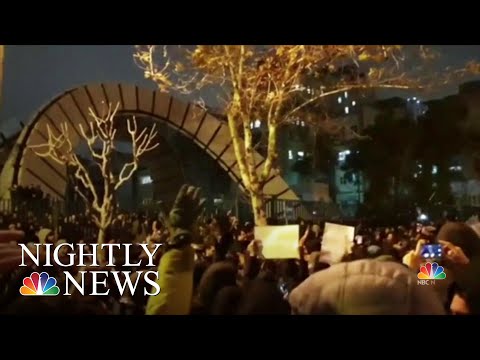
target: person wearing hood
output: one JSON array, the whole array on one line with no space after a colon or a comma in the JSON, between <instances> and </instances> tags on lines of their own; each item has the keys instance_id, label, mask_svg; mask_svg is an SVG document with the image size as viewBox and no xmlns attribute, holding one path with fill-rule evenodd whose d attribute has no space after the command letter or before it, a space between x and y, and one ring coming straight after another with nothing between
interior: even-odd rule
<instances>
[{"instance_id":1,"label":"person wearing hood","mask_svg":"<svg viewBox=\"0 0 480 360\"><path fill-rule=\"evenodd\" d=\"M327 269L313 274L292 291L288 299L293 314L306 315L442 315L446 312L440 300L431 287L417 285L417 275L404 266L395 262L367 259L335 264Z\"/></svg>"},{"instance_id":2,"label":"person wearing hood","mask_svg":"<svg viewBox=\"0 0 480 360\"><path fill-rule=\"evenodd\" d=\"M194 251L191 245L192 239L192 230L194 223L201 212L206 199L201 199L199 195L200 189L187 185L183 185L179 191L169 216L168 223L170 231L170 236L165 247L165 251L161 259L158 268L158 272L159 278L155 281L160 287L160 293L149 297L147 304L146 311L146 315L186 315L190 313L192 301L193 293Z\"/></svg>"}]
</instances>

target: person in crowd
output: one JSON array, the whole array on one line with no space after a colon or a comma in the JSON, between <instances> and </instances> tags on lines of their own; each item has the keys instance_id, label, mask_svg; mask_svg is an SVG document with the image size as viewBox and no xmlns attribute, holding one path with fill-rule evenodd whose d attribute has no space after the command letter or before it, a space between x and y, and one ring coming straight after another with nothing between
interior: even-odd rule
<instances>
[{"instance_id":1,"label":"person in crowd","mask_svg":"<svg viewBox=\"0 0 480 360\"><path fill-rule=\"evenodd\" d=\"M146 310L146 315L159 315L163 314L174 315L186 315L190 313L193 294L194 251L191 246L193 225L197 218L200 214L206 200L199 197L200 189L185 185L180 189L169 216L169 220L170 236L165 247L165 251L162 257L158 268L159 278L157 282L162 290L159 294L152 296L148 299Z\"/></svg>"},{"instance_id":2,"label":"person in crowd","mask_svg":"<svg viewBox=\"0 0 480 360\"><path fill-rule=\"evenodd\" d=\"M204 273L199 283L193 311L194 314L211 314L217 296L220 290L221 290L225 287L229 287L236 286L237 270L234 265L227 261L214 262Z\"/></svg>"},{"instance_id":3,"label":"person in crowd","mask_svg":"<svg viewBox=\"0 0 480 360\"><path fill-rule=\"evenodd\" d=\"M430 287L417 285L416 274L400 264L393 262L370 260L366 259L336 264L325 270L315 273L294 289L288 298L293 314L306 315L444 315L445 311L439 298Z\"/></svg>"},{"instance_id":4,"label":"person in crowd","mask_svg":"<svg viewBox=\"0 0 480 360\"><path fill-rule=\"evenodd\" d=\"M479 274L480 241L474 230L467 225L451 221L443 225L439 231L415 223L399 226L372 222L359 227L350 253L345 256L340 264L328 264L323 262L321 223L304 222L299 243L299 258L282 260L264 259L262 242L254 238L254 224L240 225L239 219L231 214L210 216L202 211L204 202L196 188L186 186L181 189L168 216L147 218L139 214L124 212L115 214L116 219L107 231L106 241L112 244L122 242L139 244L131 248L129 261L141 263L127 269L132 271L131 281L140 283L139 287L146 286L146 282L136 271L157 269L160 275L157 281L161 288L160 295L148 296L141 291L131 294L127 290L122 296L111 277L107 282L108 295L101 299L75 294L68 305L57 304L58 313L76 312L69 306L87 307L95 313L160 315L165 314L212 314L216 315L297 314L479 314L477 281ZM21 299L18 290L24 277L43 268L29 262L27 267L18 268L21 257L17 243L25 243L31 248L36 243L61 244L65 242L90 244L96 242L98 232L88 211L55 218L47 211L37 214L33 205L39 197L38 187L15 189L21 198L14 214L7 209L0 216L4 225L13 224L5 236L0 235L0 289L0 312L23 311L30 303ZM422 263L421 249L428 241L441 244L444 255L440 263L444 267L448 278L428 287L417 285L416 276ZM140 250L140 244L147 244L150 249L161 244L154 258L154 267L148 266L148 256ZM65 286L61 267L43 269L55 277L62 292ZM115 270L126 270L118 266L125 260L125 251L114 249ZM80 269L74 266L69 269L75 277ZM45 308L45 313L56 312L54 306ZM68 248L64 247L59 256L65 256ZM48 299L44 299L38 306L48 305ZM337 289L346 290L342 298ZM100 269L113 270L101 264Z\"/></svg>"}]
</instances>

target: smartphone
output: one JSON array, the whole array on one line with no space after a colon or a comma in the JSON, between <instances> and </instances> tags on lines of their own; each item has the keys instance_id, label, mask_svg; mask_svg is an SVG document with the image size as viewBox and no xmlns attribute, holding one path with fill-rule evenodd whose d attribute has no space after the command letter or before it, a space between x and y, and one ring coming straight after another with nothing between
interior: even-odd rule
<instances>
[{"instance_id":1,"label":"smartphone","mask_svg":"<svg viewBox=\"0 0 480 360\"><path fill-rule=\"evenodd\" d=\"M287 283L281 282L279 284L279 289L282 293L284 296L284 297L288 296L289 292L286 284Z\"/></svg>"},{"instance_id":2,"label":"smartphone","mask_svg":"<svg viewBox=\"0 0 480 360\"><path fill-rule=\"evenodd\" d=\"M427 244L422 247L421 251L421 255L424 260L428 260L439 261L441 260L443 256L443 252L442 245L440 244Z\"/></svg>"}]
</instances>

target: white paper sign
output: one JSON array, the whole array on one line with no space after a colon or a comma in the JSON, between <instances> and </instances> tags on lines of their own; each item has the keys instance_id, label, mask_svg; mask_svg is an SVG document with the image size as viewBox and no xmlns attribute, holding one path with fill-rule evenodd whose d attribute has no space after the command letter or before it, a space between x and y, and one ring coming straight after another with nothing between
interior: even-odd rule
<instances>
[{"instance_id":1,"label":"white paper sign","mask_svg":"<svg viewBox=\"0 0 480 360\"><path fill-rule=\"evenodd\" d=\"M329 223L326 222L322 242L322 250L321 261L331 264L340 262L343 256L350 253L353 244L355 229L354 227Z\"/></svg>"},{"instance_id":2,"label":"white paper sign","mask_svg":"<svg viewBox=\"0 0 480 360\"><path fill-rule=\"evenodd\" d=\"M255 226L255 239L262 241L263 252L262 250L263 256L267 259L299 259L299 225L286 225L282 226Z\"/></svg>"}]
</instances>

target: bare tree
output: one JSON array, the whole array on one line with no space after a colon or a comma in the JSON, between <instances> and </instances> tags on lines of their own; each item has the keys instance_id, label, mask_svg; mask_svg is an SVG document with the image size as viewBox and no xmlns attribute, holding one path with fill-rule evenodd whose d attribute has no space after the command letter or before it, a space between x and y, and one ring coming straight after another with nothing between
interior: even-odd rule
<instances>
[{"instance_id":1,"label":"bare tree","mask_svg":"<svg viewBox=\"0 0 480 360\"><path fill-rule=\"evenodd\" d=\"M154 81L161 91L191 94L204 90L216 91L224 108L243 185L250 196L256 224L266 224L264 186L277 172L277 135L279 126L299 117L314 104L323 99L351 89L384 88L406 89L411 88L424 89L449 82L452 77L461 77L472 71L478 73L479 65L471 62L466 68L442 73L425 72L425 65L438 57L434 52L423 46L405 49L399 45L293 45L271 46L222 45L169 48L150 45L138 46L134 58L146 77ZM263 122L268 131L265 161L261 164L256 163L253 151L252 123L258 121ZM316 80L316 87L305 86L306 81L312 78ZM323 120L320 115L312 118L317 122ZM325 121L325 126L332 126L332 121Z\"/></svg>"},{"instance_id":2,"label":"bare tree","mask_svg":"<svg viewBox=\"0 0 480 360\"><path fill-rule=\"evenodd\" d=\"M100 170L103 178L103 196L99 196L99 190L95 186L89 167L85 165L76 153L70 137L68 123L60 123L60 133L56 136L47 124L47 130L48 142L29 146L37 156L48 158L63 166L70 166L74 173L75 178L79 180L85 190L75 187L76 191L85 202L88 208L92 209L92 218L99 229L97 243L102 245L105 241L106 230L112 222L115 208L114 199L114 194L125 182L129 180L137 169L142 155L156 148L159 144L155 140L157 133L155 124L149 130L146 126L141 132L138 131L137 122L135 117L127 120L127 127L132 146L132 160L124 164L118 176L114 172L112 160L115 149L115 143L117 131L117 114L119 103L114 109L110 103L107 113L104 117L100 117L90 108L89 113L92 119L87 130L80 124L80 132L83 139L86 143L93 160ZM99 254L102 259L104 254Z\"/></svg>"}]
</instances>

